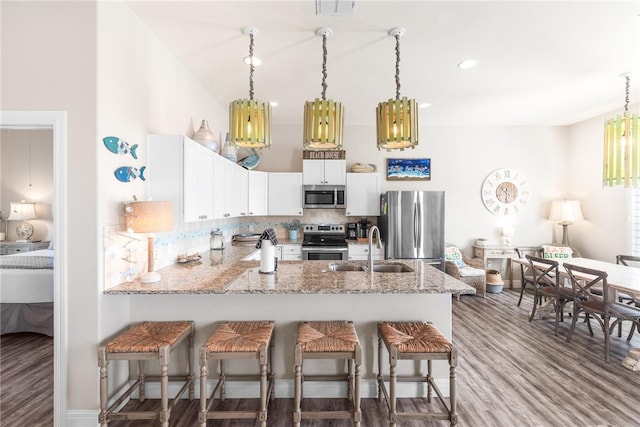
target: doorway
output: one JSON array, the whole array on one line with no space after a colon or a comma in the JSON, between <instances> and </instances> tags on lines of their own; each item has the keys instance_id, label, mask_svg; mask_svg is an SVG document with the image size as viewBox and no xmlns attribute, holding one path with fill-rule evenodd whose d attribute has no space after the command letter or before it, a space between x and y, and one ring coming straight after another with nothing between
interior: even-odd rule
<instances>
[{"instance_id":1,"label":"doorway","mask_svg":"<svg viewBox=\"0 0 640 427\"><path fill-rule=\"evenodd\" d=\"M66 280L67 270L66 235L67 225L66 208L67 204L65 187L67 168L66 162L67 140L67 114L63 111L0 111L0 129L48 129L52 130L53 148L53 192L52 215L54 219L53 224L53 240L56 245L56 255L54 259L54 426L63 426L66 422L67 359L65 350L67 346L66 327Z\"/></svg>"}]
</instances>

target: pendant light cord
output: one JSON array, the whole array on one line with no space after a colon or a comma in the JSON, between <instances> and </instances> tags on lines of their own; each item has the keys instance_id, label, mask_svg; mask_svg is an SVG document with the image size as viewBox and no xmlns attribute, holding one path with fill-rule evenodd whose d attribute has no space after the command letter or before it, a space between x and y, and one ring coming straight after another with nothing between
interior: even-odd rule
<instances>
[{"instance_id":1,"label":"pendant light cord","mask_svg":"<svg viewBox=\"0 0 640 427\"><path fill-rule=\"evenodd\" d=\"M400 70L399 66L400 60L400 34L396 34L395 37L396 41L396 45L395 49L396 53L395 79L396 83L396 100L400 100Z\"/></svg>"},{"instance_id":2,"label":"pendant light cord","mask_svg":"<svg viewBox=\"0 0 640 427\"><path fill-rule=\"evenodd\" d=\"M254 95L254 85L253 81L254 75L254 69L255 69L253 57L254 40L254 36L253 33L249 34L250 39L249 52L250 64L250 68L249 91L249 99L253 101Z\"/></svg>"},{"instance_id":3,"label":"pendant light cord","mask_svg":"<svg viewBox=\"0 0 640 427\"><path fill-rule=\"evenodd\" d=\"M326 47L327 35L323 34L323 55L322 76L323 76L322 81L322 101L326 100L326 95L327 85L326 81L327 75L327 69L326 65L327 59L327 45Z\"/></svg>"}]
</instances>

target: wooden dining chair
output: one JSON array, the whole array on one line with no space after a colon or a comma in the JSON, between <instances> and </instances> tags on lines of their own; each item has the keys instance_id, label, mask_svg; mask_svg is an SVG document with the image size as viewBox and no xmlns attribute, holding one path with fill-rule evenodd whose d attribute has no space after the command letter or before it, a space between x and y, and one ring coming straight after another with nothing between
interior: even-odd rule
<instances>
[{"instance_id":1,"label":"wooden dining chair","mask_svg":"<svg viewBox=\"0 0 640 427\"><path fill-rule=\"evenodd\" d=\"M520 294L517 306L520 306L522 299L528 285L529 286L535 289L534 277L530 267L524 264L520 264L521 268L521 287ZM522 248L516 248L518 258L523 258L528 255L539 257L541 256L541 249L529 250ZM541 303L539 301L534 300L534 303Z\"/></svg>"},{"instance_id":2,"label":"wooden dining chair","mask_svg":"<svg viewBox=\"0 0 640 427\"><path fill-rule=\"evenodd\" d=\"M573 317L571 327L566 340L569 342L574 332L578 316L581 312L585 313L589 332L593 336L590 319L594 318L598 321L604 334L605 346L605 362L609 364L610 342L611 331L622 321L632 321L636 327L640 325L640 309L618 302L614 290L610 288L607 281L607 272L564 263L564 267L568 274L573 289ZM591 290L599 288L601 295L592 294Z\"/></svg>"},{"instance_id":3,"label":"wooden dining chair","mask_svg":"<svg viewBox=\"0 0 640 427\"><path fill-rule=\"evenodd\" d=\"M537 301L541 300L545 297L553 307L555 314L555 326L554 333L558 336L558 327L560 320L563 320L563 311L566 304L573 300L573 294L570 288L562 286L558 269L560 265L555 261L529 255L525 255L529 263L529 269L532 273L534 290L534 304L529 319L530 323L533 320L538 306Z\"/></svg>"},{"instance_id":4,"label":"wooden dining chair","mask_svg":"<svg viewBox=\"0 0 640 427\"><path fill-rule=\"evenodd\" d=\"M616 262L617 264L635 268L640 268L640 256L624 255L616 255ZM635 296L627 294L620 294L619 297L619 301L628 305L635 305L636 307L640 307L640 299ZM635 324L633 324L627 339L629 341L631 340L634 334L636 328ZM618 337L622 337L622 321L618 325Z\"/></svg>"}]
</instances>

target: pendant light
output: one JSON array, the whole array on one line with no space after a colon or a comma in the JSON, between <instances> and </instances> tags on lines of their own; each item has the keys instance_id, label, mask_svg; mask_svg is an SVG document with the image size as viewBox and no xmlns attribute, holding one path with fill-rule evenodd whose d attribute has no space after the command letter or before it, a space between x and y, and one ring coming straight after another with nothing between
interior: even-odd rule
<instances>
[{"instance_id":1,"label":"pendant light","mask_svg":"<svg viewBox=\"0 0 640 427\"><path fill-rule=\"evenodd\" d=\"M247 27L243 29L243 34L250 36L249 55L250 74L249 85L249 99L239 99L231 102L229 114L229 144L233 146L252 148L269 148L271 145L271 107L269 103L260 101L253 98L254 93L253 82L254 71L255 67L253 57L254 37L258 31L255 27Z\"/></svg>"},{"instance_id":2,"label":"pendant light","mask_svg":"<svg viewBox=\"0 0 640 427\"><path fill-rule=\"evenodd\" d=\"M639 116L628 111L630 88L630 73L621 74L626 80L625 102L624 113L622 117L620 115L605 122L604 160L603 181L604 186L612 186L623 185L627 187L639 187L640 179L640 143Z\"/></svg>"},{"instance_id":3,"label":"pendant light","mask_svg":"<svg viewBox=\"0 0 640 427\"><path fill-rule=\"evenodd\" d=\"M396 39L396 66L395 70L396 92L396 98L378 104L376 111L377 141L378 150L385 149L388 151L395 149L403 150L406 148L414 148L418 143L418 115L417 102L412 99L410 100L405 97L400 98L400 84L399 73L400 51L400 38L405 32L405 28L393 28L388 34Z\"/></svg>"},{"instance_id":4,"label":"pendant light","mask_svg":"<svg viewBox=\"0 0 640 427\"><path fill-rule=\"evenodd\" d=\"M327 85L326 81L327 73L326 69L327 55L327 49L326 45L327 37L332 34L331 28L319 28L316 32L316 36L322 36L323 40L322 95L322 99L315 98L315 100L306 102L304 108L304 123L303 127L304 139L304 149L311 150L330 149L342 149L344 118L344 108L342 103L331 100L326 100L326 93Z\"/></svg>"}]
</instances>

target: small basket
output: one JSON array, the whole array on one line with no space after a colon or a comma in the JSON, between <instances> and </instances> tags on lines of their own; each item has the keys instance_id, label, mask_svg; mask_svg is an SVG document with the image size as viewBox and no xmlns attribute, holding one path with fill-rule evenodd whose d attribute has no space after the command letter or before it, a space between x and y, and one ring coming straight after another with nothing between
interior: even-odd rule
<instances>
[{"instance_id":1,"label":"small basket","mask_svg":"<svg viewBox=\"0 0 640 427\"><path fill-rule=\"evenodd\" d=\"M504 282L499 271L490 269L486 271L486 291L490 293L499 293L503 290Z\"/></svg>"}]
</instances>

